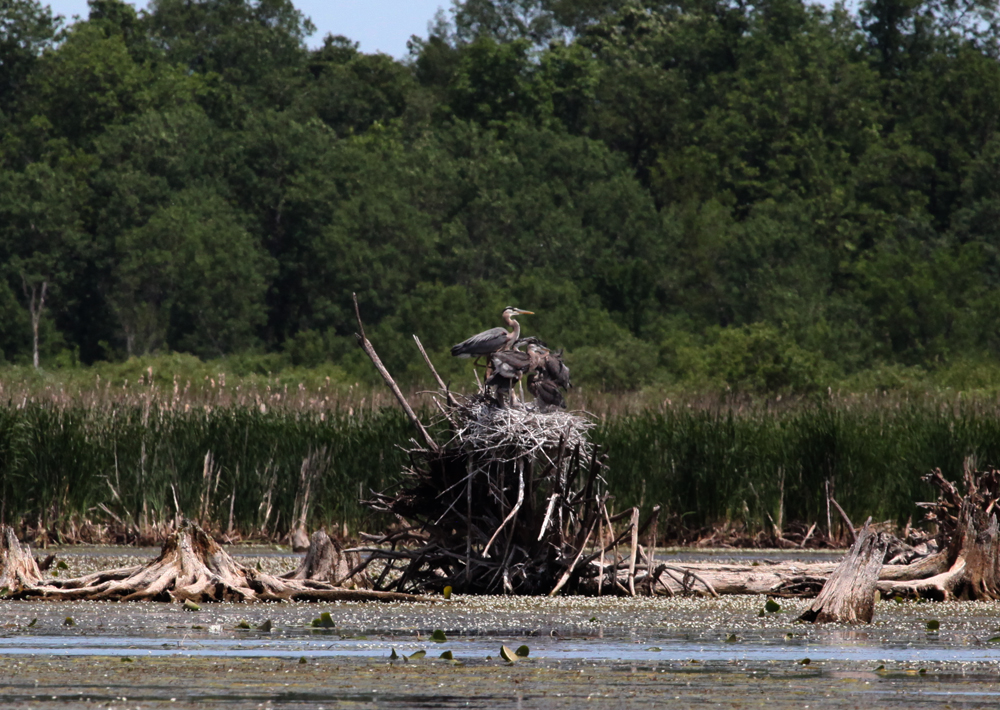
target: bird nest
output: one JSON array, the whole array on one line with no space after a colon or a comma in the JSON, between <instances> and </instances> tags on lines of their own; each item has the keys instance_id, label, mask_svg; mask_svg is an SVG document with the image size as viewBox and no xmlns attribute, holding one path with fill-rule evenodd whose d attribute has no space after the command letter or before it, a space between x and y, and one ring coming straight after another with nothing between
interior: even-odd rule
<instances>
[{"instance_id":1,"label":"bird nest","mask_svg":"<svg viewBox=\"0 0 1000 710\"><path fill-rule=\"evenodd\" d=\"M499 461L510 461L522 458L542 458L553 464L559 451L565 448L579 451L584 458L589 458L594 450L587 433L595 426L590 417L560 410L548 411L529 405L501 407L485 396L472 397L467 403L453 407L448 418L453 424L454 436L450 445L459 447L468 452L474 452L480 457L494 458Z\"/></svg>"},{"instance_id":2,"label":"bird nest","mask_svg":"<svg viewBox=\"0 0 1000 710\"><path fill-rule=\"evenodd\" d=\"M366 536L371 545L353 550L367 555L365 564L381 570L372 584L375 590L440 592L449 587L460 593L551 594L566 592L633 594L643 585L652 593L662 572L650 558L643 559L638 537L652 524L652 538L659 506L641 526L637 507L614 516L607 507L611 498L603 474L607 459L588 438L594 423L590 416L555 409L550 401L534 405L514 401L510 385L492 395L488 387L473 395L456 395L444 384L416 336L416 343L440 389L432 395L441 417L438 427L426 427L397 386L367 338L355 302L359 331L357 340L396 397L417 432L401 484L388 491L375 492L365 504L398 520L397 528L383 535ZM629 556L618 556L618 546L629 536ZM628 520L623 531L615 531L615 522Z\"/></svg>"}]
</instances>

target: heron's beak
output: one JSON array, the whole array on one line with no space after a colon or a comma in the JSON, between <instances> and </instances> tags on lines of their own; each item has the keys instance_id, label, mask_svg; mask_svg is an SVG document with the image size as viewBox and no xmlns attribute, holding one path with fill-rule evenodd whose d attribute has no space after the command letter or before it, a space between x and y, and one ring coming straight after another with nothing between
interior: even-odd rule
<instances>
[{"instance_id":1,"label":"heron's beak","mask_svg":"<svg viewBox=\"0 0 1000 710\"><path fill-rule=\"evenodd\" d=\"M534 314L534 312L518 309L516 309L517 314L523 315L526 314Z\"/></svg>"}]
</instances>

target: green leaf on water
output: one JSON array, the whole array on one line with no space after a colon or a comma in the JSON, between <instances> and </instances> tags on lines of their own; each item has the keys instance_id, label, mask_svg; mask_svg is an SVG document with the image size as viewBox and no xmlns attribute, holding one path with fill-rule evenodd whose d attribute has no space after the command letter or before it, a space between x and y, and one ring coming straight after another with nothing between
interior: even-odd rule
<instances>
[{"instance_id":1,"label":"green leaf on water","mask_svg":"<svg viewBox=\"0 0 1000 710\"><path fill-rule=\"evenodd\" d=\"M739 639L735 633L731 633L726 637L725 642L728 643L735 643L739 641Z\"/></svg>"},{"instance_id":2,"label":"green leaf on water","mask_svg":"<svg viewBox=\"0 0 1000 710\"><path fill-rule=\"evenodd\" d=\"M762 608L760 611L759 609L758 616L760 618L762 618L766 616L765 612Z\"/></svg>"},{"instance_id":3,"label":"green leaf on water","mask_svg":"<svg viewBox=\"0 0 1000 710\"><path fill-rule=\"evenodd\" d=\"M797 662L801 665L808 665L811 663L811 659L807 657L802 659L801 660Z\"/></svg>"},{"instance_id":4,"label":"green leaf on water","mask_svg":"<svg viewBox=\"0 0 1000 710\"><path fill-rule=\"evenodd\" d=\"M515 652L510 649L505 645L501 645L500 655L503 660L511 663L516 662L519 658Z\"/></svg>"},{"instance_id":5,"label":"green leaf on water","mask_svg":"<svg viewBox=\"0 0 1000 710\"><path fill-rule=\"evenodd\" d=\"M927 673L927 669L925 668L921 668L918 672L919 675L926 675Z\"/></svg>"},{"instance_id":6,"label":"green leaf on water","mask_svg":"<svg viewBox=\"0 0 1000 710\"><path fill-rule=\"evenodd\" d=\"M1000 636L996 636L991 638L986 642L991 643L1000 643Z\"/></svg>"},{"instance_id":7,"label":"green leaf on water","mask_svg":"<svg viewBox=\"0 0 1000 710\"><path fill-rule=\"evenodd\" d=\"M301 656L298 662L300 664L305 664L308 662L305 656L302 657Z\"/></svg>"},{"instance_id":8,"label":"green leaf on water","mask_svg":"<svg viewBox=\"0 0 1000 710\"><path fill-rule=\"evenodd\" d=\"M899 595L897 595L893 597L893 601L897 603L897 604L901 604L905 602L905 598Z\"/></svg>"},{"instance_id":9,"label":"green leaf on water","mask_svg":"<svg viewBox=\"0 0 1000 710\"><path fill-rule=\"evenodd\" d=\"M130 657L126 656L121 657L121 662L126 663L133 663L134 659Z\"/></svg>"},{"instance_id":10,"label":"green leaf on water","mask_svg":"<svg viewBox=\"0 0 1000 710\"><path fill-rule=\"evenodd\" d=\"M250 625L247 621L243 620L234 626L237 629L244 630L248 630L252 627Z\"/></svg>"},{"instance_id":11,"label":"green leaf on water","mask_svg":"<svg viewBox=\"0 0 1000 710\"><path fill-rule=\"evenodd\" d=\"M201 607L193 601L189 600L185 600L183 604L183 609L187 611L194 611L192 612L200 611Z\"/></svg>"},{"instance_id":12,"label":"green leaf on water","mask_svg":"<svg viewBox=\"0 0 1000 710\"><path fill-rule=\"evenodd\" d=\"M447 641L447 639L444 631L440 629L436 629L431 635L431 640L437 643L443 643Z\"/></svg>"},{"instance_id":13,"label":"green leaf on water","mask_svg":"<svg viewBox=\"0 0 1000 710\"><path fill-rule=\"evenodd\" d=\"M272 631L273 626L272 621L268 619L258 626L257 629L258 631L267 633Z\"/></svg>"},{"instance_id":14,"label":"green leaf on water","mask_svg":"<svg viewBox=\"0 0 1000 710\"><path fill-rule=\"evenodd\" d=\"M596 623L598 620L596 616L595 617L591 617L589 620L590 623Z\"/></svg>"},{"instance_id":15,"label":"green leaf on water","mask_svg":"<svg viewBox=\"0 0 1000 710\"><path fill-rule=\"evenodd\" d=\"M60 560L56 563L56 569L61 570L69 570L68 566L64 561Z\"/></svg>"},{"instance_id":16,"label":"green leaf on water","mask_svg":"<svg viewBox=\"0 0 1000 710\"><path fill-rule=\"evenodd\" d=\"M882 664L875 669L875 672L883 672L885 671L885 667L884 664Z\"/></svg>"},{"instance_id":17,"label":"green leaf on water","mask_svg":"<svg viewBox=\"0 0 1000 710\"><path fill-rule=\"evenodd\" d=\"M440 658L443 659L448 660L452 660L454 659L452 651L448 650L450 651L444 651L444 652L440 654Z\"/></svg>"},{"instance_id":18,"label":"green leaf on water","mask_svg":"<svg viewBox=\"0 0 1000 710\"><path fill-rule=\"evenodd\" d=\"M72 617L68 616L63 620L63 625L71 627L76 625L75 621Z\"/></svg>"},{"instance_id":19,"label":"green leaf on water","mask_svg":"<svg viewBox=\"0 0 1000 710\"><path fill-rule=\"evenodd\" d=\"M421 649L409 655L408 658L412 660L418 660L424 658L426 655L426 650Z\"/></svg>"},{"instance_id":20,"label":"green leaf on water","mask_svg":"<svg viewBox=\"0 0 1000 710\"><path fill-rule=\"evenodd\" d=\"M939 630L940 626L939 620L934 619L927 621L926 627L927 631L931 632L935 632Z\"/></svg>"},{"instance_id":21,"label":"green leaf on water","mask_svg":"<svg viewBox=\"0 0 1000 710\"><path fill-rule=\"evenodd\" d=\"M397 653L394 647L393 649L392 647L390 656L390 660L397 660L401 657Z\"/></svg>"},{"instance_id":22,"label":"green leaf on water","mask_svg":"<svg viewBox=\"0 0 1000 710\"><path fill-rule=\"evenodd\" d=\"M37 618L33 618L29 624L28 623L27 628L31 628L37 625L38 620Z\"/></svg>"},{"instance_id":23,"label":"green leaf on water","mask_svg":"<svg viewBox=\"0 0 1000 710\"><path fill-rule=\"evenodd\" d=\"M773 613L777 612L781 610L781 606L777 602L772 599L767 599L764 607L765 611L769 613Z\"/></svg>"},{"instance_id":24,"label":"green leaf on water","mask_svg":"<svg viewBox=\"0 0 1000 710\"><path fill-rule=\"evenodd\" d=\"M453 591L452 586L449 585L444 587L443 591L443 595L444 599L448 600L451 596Z\"/></svg>"},{"instance_id":25,"label":"green leaf on water","mask_svg":"<svg viewBox=\"0 0 1000 710\"><path fill-rule=\"evenodd\" d=\"M329 612L323 612L321 615L312 621L312 627L317 628L334 628L335 624Z\"/></svg>"},{"instance_id":26,"label":"green leaf on water","mask_svg":"<svg viewBox=\"0 0 1000 710\"><path fill-rule=\"evenodd\" d=\"M521 658L525 658L529 656L530 650L527 645L522 645L517 648L515 652L516 656Z\"/></svg>"},{"instance_id":27,"label":"green leaf on water","mask_svg":"<svg viewBox=\"0 0 1000 710\"><path fill-rule=\"evenodd\" d=\"M654 646L653 647L649 647L647 650L651 652L660 652L662 649L660 647Z\"/></svg>"}]
</instances>

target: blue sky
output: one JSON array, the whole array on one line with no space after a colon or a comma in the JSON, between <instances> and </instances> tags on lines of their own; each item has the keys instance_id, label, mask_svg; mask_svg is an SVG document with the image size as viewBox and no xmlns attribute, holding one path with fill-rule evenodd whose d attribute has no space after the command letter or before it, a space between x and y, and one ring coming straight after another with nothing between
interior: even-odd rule
<instances>
[{"instance_id":1,"label":"blue sky","mask_svg":"<svg viewBox=\"0 0 1000 710\"><path fill-rule=\"evenodd\" d=\"M406 44L411 35L426 36L428 22L432 20L438 8L451 6L450 0L293 0L296 7L312 19L318 30L310 39L310 45L315 46L321 43L324 36L329 33L344 35L360 43L360 49L367 53L381 51L398 58L406 55ZM63 15L69 20L74 14L86 18L88 11L86 0L49 0L49 4L55 13ZM147 4L144 0L131 3L141 8Z\"/></svg>"}]
</instances>

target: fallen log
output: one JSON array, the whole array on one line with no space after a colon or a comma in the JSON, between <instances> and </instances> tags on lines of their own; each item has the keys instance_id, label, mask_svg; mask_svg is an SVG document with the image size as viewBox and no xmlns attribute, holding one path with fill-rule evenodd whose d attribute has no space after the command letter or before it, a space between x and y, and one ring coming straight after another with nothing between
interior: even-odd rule
<instances>
[{"instance_id":1,"label":"fallen log","mask_svg":"<svg viewBox=\"0 0 1000 710\"><path fill-rule=\"evenodd\" d=\"M7 586L8 598L49 600L172 601L189 601L197 603L216 601L434 601L429 598L400 593L338 587L326 579L314 579L329 574L335 567L326 565L335 559L320 548L309 564L304 564L289 578L276 577L245 566L234 559L195 523L186 520L165 542L159 556L147 564L98 572L78 578L43 580L32 574L34 562L26 548L19 545L11 528L5 526L0 532L5 551L14 551L1 557L0 579L16 580L17 584Z\"/></svg>"},{"instance_id":2,"label":"fallen log","mask_svg":"<svg viewBox=\"0 0 1000 710\"><path fill-rule=\"evenodd\" d=\"M870 517L861 530L855 533L855 541L850 551L826 582L816 599L800 617L800 621L819 623L837 622L850 623L870 623L874 615L876 586L888 545L887 537L870 529Z\"/></svg>"}]
</instances>

